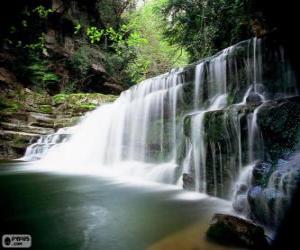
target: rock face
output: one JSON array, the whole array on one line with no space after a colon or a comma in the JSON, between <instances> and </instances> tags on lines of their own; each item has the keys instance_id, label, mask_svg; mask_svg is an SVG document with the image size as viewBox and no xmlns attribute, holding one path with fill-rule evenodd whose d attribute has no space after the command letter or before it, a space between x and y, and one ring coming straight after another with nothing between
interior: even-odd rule
<instances>
[{"instance_id":1,"label":"rock face","mask_svg":"<svg viewBox=\"0 0 300 250\"><path fill-rule=\"evenodd\" d=\"M299 153L297 153L287 159L280 159L275 163L271 164L270 162L261 162L254 166L252 173L252 185L247 192L247 197L250 210L249 217L254 220L264 223L266 225L273 227L277 227L283 219L292 199L293 195L300 183L300 167L299 163L300 157Z\"/></svg>"},{"instance_id":2,"label":"rock face","mask_svg":"<svg viewBox=\"0 0 300 250\"><path fill-rule=\"evenodd\" d=\"M263 228L251 222L241 218L230 215L224 214L215 214L212 219L209 228L207 232L207 237L212 240L222 244L241 247L245 247L253 249L259 249L264 250L268 248L268 243L265 236Z\"/></svg>"},{"instance_id":3,"label":"rock face","mask_svg":"<svg viewBox=\"0 0 300 250\"><path fill-rule=\"evenodd\" d=\"M94 109L99 105L111 102L115 100L117 96L98 94L69 94L71 95L62 94L51 97L33 92L25 89L21 95L14 93L17 98L13 99L11 97L12 93L2 96L2 101L4 104L0 109L0 113L1 117L0 122L0 159L15 159L23 156L28 145L36 142L39 137L43 135L47 135L56 132L59 128L72 126L77 122L83 114Z\"/></svg>"},{"instance_id":4,"label":"rock face","mask_svg":"<svg viewBox=\"0 0 300 250\"><path fill-rule=\"evenodd\" d=\"M109 27L115 28L119 23L112 25L108 20L120 20L121 10L117 14L111 5L111 10L107 2L99 1L76 1L72 0L68 1L48 0L41 2L29 1L13 3L9 3L0 10L2 21L0 41L0 81L9 83L18 79L23 86L37 87L41 87L53 95L63 91L72 91L96 93L118 94L126 88L122 82L122 76L111 69L115 66L109 61L110 57L105 54L103 47L91 43L85 33L89 27L95 27L102 29ZM53 78L45 80L43 84L33 77L38 72L39 75L50 73ZM116 15L104 16L111 11ZM33 56L32 51L26 48L31 48L35 47ZM114 6L118 9L117 5L123 5L116 2ZM36 48L41 46L38 54ZM10 18L17 16L20 18ZM46 65L46 69L42 67Z\"/></svg>"}]
</instances>

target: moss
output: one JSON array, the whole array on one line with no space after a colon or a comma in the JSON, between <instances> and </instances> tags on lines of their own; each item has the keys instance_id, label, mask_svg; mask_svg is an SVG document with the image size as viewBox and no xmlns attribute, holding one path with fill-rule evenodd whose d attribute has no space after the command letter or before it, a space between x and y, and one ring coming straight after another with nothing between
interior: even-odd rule
<instances>
[{"instance_id":1,"label":"moss","mask_svg":"<svg viewBox=\"0 0 300 250\"><path fill-rule=\"evenodd\" d=\"M285 154L295 151L297 146L299 142L300 128L300 100L294 99L282 101L272 103L269 105L267 105L261 109L258 115L258 123L261 128L266 147L270 158L274 162Z\"/></svg>"},{"instance_id":2,"label":"moss","mask_svg":"<svg viewBox=\"0 0 300 250\"><path fill-rule=\"evenodd\" d=\"M189 115L184 118L183 128L184 134L186 137L190 137L191 135L191 122L192 116Z\"/></svg>"},{"instance_id":3,"label":"moss","mask_svg":"<svg viewBox=\"0 0 300 250\"><path fill-rule=\"evenodd\" d=\"M50 105L40 105L39 108L39 112L43 113L48 114L52 113L52 106Z\"/></svg>"},{"instance_id":4,"label":"moss","mask_svg":"<svg viewBox=\"0 0 300 250\"><path fill-rule=\"evenodd\" d=\"M79 107L79 109L90 111L95 109L96 107L96 105L94 104L81 104Z\"/></svg>"},{"instance_id":5,"label":"moss","mask_svg":"<svg viewBox=\"0 0 300 250\"><path fill-rule=\"evenodd\" d=\"M117 96L111 95L107 95L95 93L86 93L66 94L62 94L64 93L53 96L53 99L54 105L64 104L62 103L73 105L78 105L80 106L83 102L87 104L103 103L107 103L115 101L117 98Z\"/></svg>"},{"instance_id":6,"label":"moss","mask_svg":"<svg viewBox=\"0 0 300 250\"><path fill-rule=\"evenodd\" d=\"M65 99L66 101L67 95L65 94L57 94L59 95L55 95L53 98L54 104L60 104L64 103Z\"/></svg>"},{"instance_id":7,"label":"moss","mask_svg":"<svg viewBox=\"0 0 300 250\"><path fill-rule=\"evenodd\" d=\"M3 112L17 112L21 110L22 108L22 104L17 101L10 99L2 97L0 97L0 110Z\"/></svg>"}]
</instances>

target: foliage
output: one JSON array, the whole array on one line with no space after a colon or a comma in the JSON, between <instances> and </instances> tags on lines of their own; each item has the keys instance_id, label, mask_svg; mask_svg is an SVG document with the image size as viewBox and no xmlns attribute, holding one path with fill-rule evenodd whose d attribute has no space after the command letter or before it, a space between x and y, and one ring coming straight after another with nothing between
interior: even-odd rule
<instances>
[{"instance_id":1,"label":"foliage","mask_svg":"<svg viewBox=\"0 0 300 250\"><path fill-rule=\"evenodd\" d=\"M248 12L248 0L220 0L216 1L212 0L165 0L163 5L160 11L164 17L164 21L167 23L164 34L172 44L177 44L184 48L189 52L191 61L198 60L203 57L212 55L213 53L250 36L250 16Z\"/></svg>"},{"instance_id":2,"label":"foliage","mask_svg":"<svg viewBox=\"0 0 300 250\"><path fill-rule=\"evenodd\" d=\"M128 17L128 26L132 31L131 35L133 39L137 35L143 39L144 43L139 43L132 45L135 47L137 56L133 61L129 62L128 69L129 74L135 83L145 79L159 74L164 73L174 67L182 66L187 64L187 52L175 45L171 45L163 36L163 28L166 24L162 15L156 10L161 8L164 4L166 0L153 0L148 3L142 8L132 13Z\"/></svg>"},{"instance_id":3,"label":"foliage","mask_svg":"<svg viewBox=\"0 0 300 250\"><path fill-rule=\"evenodd\" d=\"M79 34L80 30L81 31L82 26L79 22L76 26L75 24L74 31L75 29L74 34Z\"/></svg>"},{"instance_id":4,"label":"foliage","mask_svg":"<svg viewBox=\"0 0 300 250\"><path fill-rule=\"evenodd\" d=\"M47 50L45 44L45 35L43 32L38 38L36 42L30 43L24 46L25 49L28 49L28 53L33 53L37 54L38 53L42 53L47 54Z\"/></svg>"},{"instance_id":5,"label":"foliage","mask_svg":"<svg viewBox=\"0 0 300 250\"><path fill-rule=\"evenodd\" d=\"M29 87L44 88L57 85L59 91L69 92L85 90L85 86L93 82L92 73L93 75L92 64L99 64L105 68L105 76L94 75L99 81L110 78L122 83L126 87L150 77L166 72L172 68L185 65L192 61L198 60L248 36L249 26L249 20L247 7L249 0L150 0L141 8L135 8L136 0L104 0L88 1L78 0L73 7L70 1L64 1L65 12L52 18L51 13L55 11L49 8L49 3L34 2L30 1L16 4L18 8L15 20L6 24L4 42L3 43L13 51L19 63L18 77L29 83ZM66 36L70 37L75 51L67 55L64 52L64 40ZM53 47L50 29L54 30L56 43L62 50ZM50 41L47 45L45 33L49 35ZM57 27L61 22L61 26L58 30Z\"/></svg>"},{"instance_id":6,"label":"foliage","mask_svg":"<svg viewBox=\"0 0 300 250\"><path fill-rule=\"evenodd\" d=\"M99 63L103 60L104 56L101 52L97 47L92 47L91 45L87 44L82 44L84 45L80 46L70 58L68 62L71 68L74 72L74 73L80 77L84 77L87 76L91 66L91 64L95 63Z\"/></svg>"},{"instance_id":7,"label":"foliage","mask_svg":"<svg viewBox=\"0 0 300 250\"><path fill-rule=\"evenodd\" d=\"M104 30L105 29L111 27L115 29L119 29L119 28L122 23L122 16L124 12L128 9L130 9L134 8L136 0L117 0L119 1L113 0L102 0L100 1L96 1L96 9L99 14L100 21L103 25Z\"/></svg>"},{"instance_id":8,"label":"foliage","mask_svg":"<svg viewBox=\"0 0 300 250\"><path fill-rule=\"evenodd\" d=\"M40 18L42 18L46 19L50 13L53 13L53 10L51 9L47 9L42 5L37 6L33 11L34 12L36 12L38 14Z\"/></svg>"},{"instance_id":9,"label":"foliage","mask_svg":"<svg viewBox=\"0 0 300 250\"><path fill-rule=\"evenodd\" d=\"M53 84L57 83L60 79L58 76L49 69L47 63L45 62L39 61L35 61L37 62L34 62L28 66L27 67L27 73L29 77L29 80L35 85L37 89L43 90L49 88L51 84Z\"/></svg>"},{"instance_id":10,"label":"foliage","mask_svg":"<svg viewBox=\"0 0 300 250\"><path fill-rule=\"evenodd\" d=\"M100 40L104 32L104 31L97 28L97 27L91 26L93 27L88 27L86 33L86 34L88 37L91 43L93 44L97 42L100 42Z\"/></svg>"}]
</instances>

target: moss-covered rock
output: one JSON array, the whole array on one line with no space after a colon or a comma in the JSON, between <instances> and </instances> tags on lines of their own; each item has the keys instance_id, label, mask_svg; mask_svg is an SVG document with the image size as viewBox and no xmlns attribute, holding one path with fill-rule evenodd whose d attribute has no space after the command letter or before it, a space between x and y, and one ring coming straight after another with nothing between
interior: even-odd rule
<instances>
[{"instance_id":1,"label":"moss-covered rock","mask_svg":"<svg viewBox=\"0 0 300 250\"><path fill-rule=\"evenodd\" d=\"M69 94L59 94L52 97L45 93L38 93L31 90L22 88L19 86L14 89L10 89L0 95L0 146L1 150L0 159L12 159L20 157L24 154L26 148L30 143L41 135L53 133L58 129L64 127L72 126L76 124L84 113L94 110L97 106L114 101L117 97L112 95L96 94L98 93L88 94L83 93Z\"/></svg>"},{"instance_id":2,"label":"moss-covered rock","mask_svg":"<svg viewBox=\"0 0 300 250\"><path fill-rule=\"evenodd\" d=\"M258 114L258 119L257 121L261 129L268 155L268 157L274 162L285 155L294 152L298 147L299 140L300 136L300 97L295 98L281 99L281 100L269 102L262 106Z\"/></svg>"},{"instance_id":3,"label":"moss-covered rock","mask_svg":"<svg viewBox=\"0 0 300 250\"><path fill-rule=\"evenodd\" d=\"M116 100L117 96L111 95L107 95L95 93L78 93L76 94L59 94L54 96L52 102L55 107L57 112L60 113L77 114L81 114L94 109L99 105L112 102Z\"/></svg>"}]
</instances>

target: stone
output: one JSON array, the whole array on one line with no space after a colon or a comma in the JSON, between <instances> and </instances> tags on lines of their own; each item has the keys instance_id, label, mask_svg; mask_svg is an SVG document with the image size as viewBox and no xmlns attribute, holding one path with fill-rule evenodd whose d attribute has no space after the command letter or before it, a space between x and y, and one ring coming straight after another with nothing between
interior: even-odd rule
<instances>
[{"instance_id":1,"label":"stone","mask_svg":"<svg viewBox=\"0 0 300 250\"><path fill-rule=\"evenodd\" d=\"M54 12L59 13L63 13L64 9L64 4L62 0L52 0L52 10L53 8Z\"/></svg>"},{"instance_id":2,"label":"stone","mask_svg":"<svg viewBox=\"0 0 300 250\"><path fill-rule=\"evenodd\" d=\"M42 127L32 126L27 125L23 124L15 124L3 122L1 122L1 126L3 129L16 131L29 133L33 134L44 135L50 134L55 132L54 129Z\"/></svg>"},{"instance_id":3,"label":"stone","mask_svg":"<svg viewBox=\"0 0 300 250\"><path fill-rule=\"evenodd\" d=\"M250 221L232 215L224 214L215 214L211 220L209 228L207 232L207 237L212 240L221 244L240 247L246 247L252 249L268 249L268 242L265 235L264 230L262 227L255 224Z\"/></svg>"},{"instance_id":4,"label":"stone","mask_svg":"<svg viewBox=\"0 0 300 250\"><path fill-rule=\"evenodd\" d=\"M248 206L247 195L245 194L239 194L241 195L237 195L233 201L232 204L234 210L240 213L244 213L243 214L247 212Z\"/></svg>"},{"instance_id":5,"label":"stone","mask_svg":"<svg viewBox=\"0 0 300 250\"><path fill-rule=\"evenodd\" d=\"M255 93L250 93L246 99L246 103L249 104L254 104L256 105L261 103L262 102L262 98L259 94Z\"/></svg>"},{"instance_id":6,"label":"stone","mask_svg":"<svg viewBox=\"0 0 300 250\"><path fill-rule=\"evenodd\" d=\"M258 162L254 167L252 173L252 183L254 186L259 185L267 185L267 181L269 176L270 176L272 169L272 163L268 162Z\"/></svg>"},{"instance_id":7,"label":"stone","mask_svg":"<svg viewBox=\"0 0 300 250\"><path fill-rule=\"evenodd\" d=\"M93 64L91 65L94 72L100 74L106 73L106 71L104 67L102 66L104 65L98 64Z\"/></svg>"},{"instance_id":8,"label":"stone","mask_svg":"<svg viewBox=\"0 0 300 250\"><path fill-rule=\"evenodd\" d=\"M14 74L8 70L2 67L0 67L0 82L5 82L3 83L11 84L16 82L16 78Z\"/></svg>"},{"instance_id":9,"label":"stone","mask_svg":"<svg viewBox=\"0 0 300 250\"><path fill-rule=\"evenodd\" d=\"M195 186L195 181L193 175L187 173L183 173L182 177L183 183L183 188L187 190L194 190Z\"/></svg>"}]
</instances>

